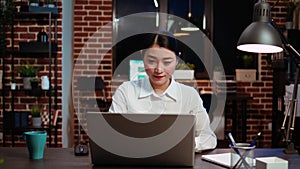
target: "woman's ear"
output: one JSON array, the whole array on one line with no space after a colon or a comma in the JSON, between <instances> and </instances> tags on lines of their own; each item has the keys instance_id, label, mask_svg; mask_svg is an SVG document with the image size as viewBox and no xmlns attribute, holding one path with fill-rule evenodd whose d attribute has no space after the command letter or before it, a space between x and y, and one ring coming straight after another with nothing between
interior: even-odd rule
<instances>
[{"instance_id":1,"label":"woman's ear","mask_svg":"<svg viewBox=\"0 0 300 169\"><path fill-rule=\"evenodd\" d=\"M143 50L140 50L141 59L142 58L143 58L144 53Z\"/></svg>"}]
</instances>

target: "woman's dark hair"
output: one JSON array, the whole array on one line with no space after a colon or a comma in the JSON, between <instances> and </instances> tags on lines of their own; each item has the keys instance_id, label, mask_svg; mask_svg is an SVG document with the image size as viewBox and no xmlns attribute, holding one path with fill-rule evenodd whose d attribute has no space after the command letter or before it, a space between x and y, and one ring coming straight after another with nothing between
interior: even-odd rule
<instances>
[{"instance_id":1,"label":"woman's dark hair","mask_svg":"<svg viewBox=\"0 0 300 169\"><path fill-rule=\"evenodd\" d=\"M167 31L160 31L156 33L150 33L145 37L144 46L145 44L145 49L148 48L152 47L154 45L158 45L158 46L166 48L172 51L177 55L175 56L179 56L178 44L177 40L173 35L173 34Z\"/></svg>"}]
</instances>

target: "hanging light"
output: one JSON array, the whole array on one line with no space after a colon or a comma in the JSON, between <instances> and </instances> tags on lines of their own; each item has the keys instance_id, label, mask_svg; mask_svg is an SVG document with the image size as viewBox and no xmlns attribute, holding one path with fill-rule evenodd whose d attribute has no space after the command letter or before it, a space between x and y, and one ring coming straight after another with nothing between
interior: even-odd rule
<instances>
[{"instance_id":1,"label":"hanging light","mask_svg":"<svg viewBox=\"0 0 300 169\"><path fill-rule=\"evenodd\" d=\"M191 23L192 14L191 9L191 0L189 0L189 8L188 17L188 21L186 25L183 26L185 27L181 27L181 31L199 31L200 29Z\"/></svg>"}]
</instances>

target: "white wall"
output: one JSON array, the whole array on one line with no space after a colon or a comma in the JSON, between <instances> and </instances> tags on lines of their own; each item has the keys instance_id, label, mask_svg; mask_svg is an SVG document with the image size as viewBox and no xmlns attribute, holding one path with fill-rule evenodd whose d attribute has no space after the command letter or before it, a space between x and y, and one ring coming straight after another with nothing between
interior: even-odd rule
<instances>
[{"instance_id":1,"label":"white wall","mask_svg":"<svg viewBox=\"0 0 300 169\"><path fill-rule=\"evenodd\" d=\"M73 14L74 4L73 0L63 0L62 3L62 9L63 7L62 14L63 12L62 19L62 66L62 121L62 146L65 147L69 147L73 146L73 111L70 111L70 103L72 103L71 94L71 86L72 76L73 62Z\"/></svg>"}]
</instances>

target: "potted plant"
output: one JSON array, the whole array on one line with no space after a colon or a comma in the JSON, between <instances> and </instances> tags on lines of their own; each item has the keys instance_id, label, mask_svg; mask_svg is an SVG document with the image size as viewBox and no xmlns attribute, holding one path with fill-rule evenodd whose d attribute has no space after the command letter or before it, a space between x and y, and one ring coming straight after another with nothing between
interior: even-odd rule
<instances>
[{"instance_id":1,"label":"potted plant","mask_svg":"<svg viewBox=\"0 0 300 169\"><path fill-rule=\"evenodd\" d=\"M291 29L293 25L294 12L297 7L299 4L299 2L296 2L290 1L286 3L286 18L285 16L286 22L286 29Z\"/></svg>"},{"instance_id":2,"label":"potted plant","mask_svg":"<svg viewBox=\"0 0 300 169\"><path fill-rule=\"evenodd\" d=\"M41 112L39 107L38 106L34 106L31 108L32 124L33 126L37 127L41 126L42 121L41 118Z\"/></svg>"},{"instance_id":3,"label":"potted plant","mask_svg":"<svg viewBox=\"0 0 300 169\"><path fill-rule=\"evenodd\" d=\"M23 84L24 89L31 89L31 85L30 80L37 75L37 74L40 70L40 69L35 67L32 65L27 64L17 68L16 71L18 74L19 72L22 78L23 76Z\"/></svg>"},{"instance_id":4,"label":"potted plant","mask_svg":"<svg viewBox=\"0 0 300 169\"><path fill-rule=\"evenodd\" d=\"M190 63L178 63L176 67L176 69L173 74L174 79L188 79L190 80L194 78L194 71L195 65Z\"/></svg>"},{"instance_id":5,"label":"potted plant","mask_svg":"<svg viewBox=\"0 0 300 169\"><path fill-rule=\"evenodd\" d=\"M219 80L220 80L224 78L224 71L222 66L214 66L213 73L213 80L216 80L214 81Z\"/></svg>"}]
</instances>

